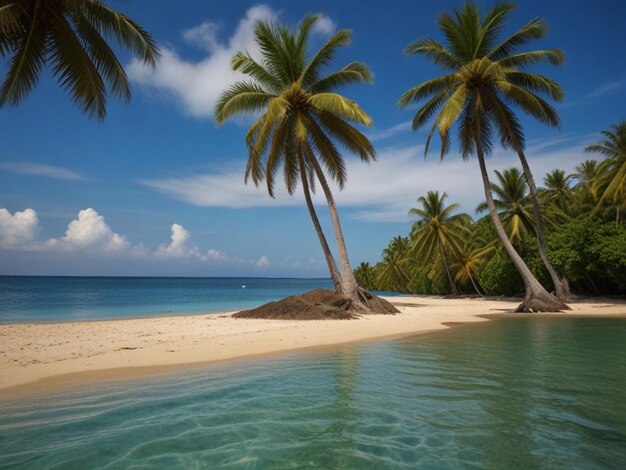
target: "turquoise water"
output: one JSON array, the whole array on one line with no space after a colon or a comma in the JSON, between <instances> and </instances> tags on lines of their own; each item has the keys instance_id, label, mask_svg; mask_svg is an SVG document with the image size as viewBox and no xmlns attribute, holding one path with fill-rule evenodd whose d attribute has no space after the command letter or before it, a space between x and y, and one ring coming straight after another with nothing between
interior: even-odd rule
<instances>
[{"instance_id":1,"label":"turquoise water","mask_svg":"<svg viewBox=\"0 0 626 470\"><path fill-rule=\"evenodd\" d=\"M547 318L513 318L410 339L356 345L265 360L235 363L128 382L121 382L43 398L2 403L0 415L0 468L327 468L394 469L401 468L626 469L626 319Z\"/></svg>"},{"instance_id":2,"label":"turquoise water","mask_svg":"<svg viewBox=\"0 0 626 470\"><path fill-rule=\"evenodd\" d=\"M161 315L232 311L253 307L291 295L299 294L314 288L333 288L329 279L279 279L257 278L152 278L130 277L56 277L0 276L0 323L43 321L62 321L136 317Z\"/></svg>"}]
</instances>

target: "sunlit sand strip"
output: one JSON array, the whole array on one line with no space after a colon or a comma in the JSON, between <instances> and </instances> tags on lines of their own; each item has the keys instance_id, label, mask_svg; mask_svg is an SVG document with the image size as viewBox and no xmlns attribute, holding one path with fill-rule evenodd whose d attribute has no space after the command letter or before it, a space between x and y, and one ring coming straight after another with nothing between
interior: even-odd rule
<instances>
[{"instance_id":1,"label":"sunlit sand strip","mask_svg":"<svg viewBox=\"0 0 626 470\"><path fill-rule=\"evenodd\" d=\"M406 296L387 298L397 305L401 313L395 316L381 315L366 316L357 320L329 321L291 321L236 319L227 314L209 314L186 316L64 323L0 325L0 398L14 397L25 393L46 391L52 388L104 380L143 376L181 367L317 347L323 347L353 342L411 335L448 328L447 324L487 321L482 315L512 312L519 302L508 300L456 299ZM626 303L601 302L579 302L571 304L573 312L549 315L626 315Z\"/></svg>"}]
</instances>

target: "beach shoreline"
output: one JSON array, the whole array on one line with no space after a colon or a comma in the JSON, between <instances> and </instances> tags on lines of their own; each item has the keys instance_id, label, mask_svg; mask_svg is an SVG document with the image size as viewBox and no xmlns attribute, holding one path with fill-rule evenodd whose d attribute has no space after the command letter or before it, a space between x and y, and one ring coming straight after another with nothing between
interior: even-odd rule
<instances>
[{"instance_id":1,"label":"beach shoreline","mask_svg":"<svg viewBox=\"0 0 626 470\"><path fill-rule=\"evenodd\" d=\"M8 399L99 382L143 377L181 369L266 357L367 341L387 340L444 330L457 325L481 322L513 312L518 303L516 299L444 298L437 297L395 296L386 298L398 306L400 313L396 315L370 315L354 320L264 320L231 318L233 312L111 320L0 325L0 399ZM608 299L575 301L570 312L544 315L581 316L626 316L626 303Z\"/></svg>"}]
</instances>

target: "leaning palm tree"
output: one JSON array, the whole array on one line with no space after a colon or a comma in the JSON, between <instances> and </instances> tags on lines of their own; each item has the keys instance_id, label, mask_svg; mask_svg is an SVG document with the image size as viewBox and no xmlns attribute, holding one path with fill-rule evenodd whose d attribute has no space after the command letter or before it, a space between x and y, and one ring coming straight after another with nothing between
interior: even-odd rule
<instances>
[{"instance_id":1,"label":"leaning palm tree","mask_svg":"<svg viewBox=\"0 0 626 470\"><path fill-rule=\"evenodd\" d=\"M9 58L6 75L0 87L0 108L7 105L16 106L25 99L38 82L42 69L46 66L50 66L61 87L65 89L88 117L95 116L101 121L106 115L107 85L113 95L128 102L131 95L127 75L107 41L112 41L136 54L143 63L154 68L160 56L157 46L151 35L132 19L112 9L99 0L0 0L0 56Z\"/></svg>"},{"instance_id":2,"label":"leaning palm tree","mask_svg":"<svg viewBox=\"0 0 626 470\"><path fill-rule=\"evenodd\" d=\"M563 61L564 53L556 49L515 53L516 49L530 40L544 36L547 28L542 20L534 20L503 41L498 38L507 16L514 7L508 3L492 7L483 17L475 4L467 3L452 14L445 13L439 16L438 23L446 38L446 45L435 40L422 38L409 45L405 51L410 54L421 54L450 72L446 75L428 81L409 90L400 98L399 105L404 107L411 103L427 100L413 118L413 129L417 130L435 115L434 121L424 149L427 154L434 132L438 131L441 138L441 157L450 151L452 128L458 123L460 148L464 159L476 153L481 171L486 199L496 232L524 281L527 294L518 309L524 311L554 311L568 308L565 304L547 292L536 279L509 241L499 219L492 195L485 159L493 150L493 139L496 132L503 147L515 150L519 156L532 193L540 252L560 291L561 281L547 258L535 185L524 155L524 136L519 122L509 104L517 106L530 115L548 124L558 124L558 113L537 94L546 94L558 101L564 96L559 85L547 77L522 71L525 67L543 61L558 64Z\"/></svg>"},{"instance_id":3,"label":"leaning palm tree","mask_svg":"<svg viewBox=\"0 0 626 470\"><path fill-rule=\"evenodd\" d=\"M626 120L618 124L611 125L609 129L601 132L605 139L597 144L586 147L584 151L588 152L599 153L607 157L600 165L603 172L602 179L605 187L600 198L599 204L605 201L611 202L615 205L616 215L616 223L619 224L620 213L626 205Z\"/></svg>"},{"instance_id":4,"label":"leaning palm tree","mask_svg":"<svg viewBox=\"0 0 626 470\"><path fill-rule=\"evenodd\" d=\"M492 253L495 249L494 242L490 243L486 243L482 240L467 238L461 246L461 251L452 264L452 268L455 272L455 282L463 283L470 281L474 289L478 295L482 296L484 295L480 290L477 282L479 269L486 257Z\"/></svg>"},{"instance_id":5,"label":"leaning palm tree","mask_svg":"<svg viewBox=\"0 0 626 470\"><path fill-rule=\"evenodd\" d=\"M494 196L494 203L509 238L513 243L520 242L530 234L535 232L533 217L531 213L530 204L528 193L528 186L524 177L518 168L510 168L501 173L496 170L494 172L499 183L491 183L491 189ZM488 211L487 203L483 202L477 206L476 211L480 213Z\"/></svg>"},{"instance_id":6,"label":"leaning palm tree","mask_svg":"<svg viewBox=\"0 0 626 470\"><path fill-rule=\"evenodd\" d=\"M352 123L371 126L371 117L353 101L332 90L351 83L372 83L372 72L363 62L352 62L339 70L324 76L322 71L332 60L340 47L350 44L351 30L341 30L332 35L320 49L311 54L309 50L309 34L319 16L305 16L297 31L271 22L259 21L255 27L255 38L263 57L258 61L246 52L237 52L232 59L232 68L247 75L250 80L237 82L221 95L213 114L218 125L237 115L262 113L251 126L246 136L249 153L245 179L251 178L256 186L265 178L269 194L273 197L276 175L282 166L287 191L292 195L300 181L303 186L308 207L337 290L354 301L364 301L351 268L334 198L324 171L343 188L347 178L345 162L337 144L367 162L374 160L375 151L371 143ZM323 233L316 220L315 210L310 198L310 187L318 180L327 200L335 233L341 269L339 276Z\"/></svg>"},{"instance_id":7,"label":"leaning palm tree","mask_svg":"<svg viewBox=\"0 0 626 470\"><path fill-rule=\"evenodd\" d=\"M446 192L441 194L437 191L429 191L426 196L418 197L421 208L410 208L409 215L420 217L413 227L412 236L411 254L421 260L430 260L433 254L437 252L444 266L452 294L458 294L458 290L449 267L449 258L451 254L455 255L461 252L459 241L459 232L462 228L462 223L469 219L468 214L452 214L461 206L456 203L445 206Z\"/></svg>"}]
</instances>

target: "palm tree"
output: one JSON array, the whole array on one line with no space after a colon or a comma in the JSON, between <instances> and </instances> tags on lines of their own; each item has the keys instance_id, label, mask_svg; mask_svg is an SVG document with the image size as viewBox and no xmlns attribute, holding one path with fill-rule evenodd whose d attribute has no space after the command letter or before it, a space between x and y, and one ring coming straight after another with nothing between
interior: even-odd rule
<instances>
[{"instance_id":1,"label":"palm tree","mask_svg":"<svg viewBox=\"0 0 626 470\"><path fill-rule=\"evenodd\" d=\"M452 268L455 272L455 282L463 283L470 281L474 289L478 295L482 296L484 295L480 290L476 281L480 265L484 262L484 260L495 248L493 243L486 244L483 240L475 240L469 237L461 246L461 251L455 260L452 264Z\"/></svg>"},{"instance_id":2,"label":"palm tree","mask_svg":"<svg viewBox=\"0 0 626 470\"><path fill-rule=\"evenodd\" d=\"M610 201L615 204L616 216L616 224L619 224L620 212L626 205L626 119L618 124L611 125L609 129L601 132L605 139L597 144L586 147L584 151L588 152L599 153L607 157L600 165L603 175L602 179L605 186L600 199L599 204L605 201Z\"/></svg>"},{"instance_id":3,"label":"palm tree","mask_svg":"<svg viewBox=\"0 0 626 470\"><path fill-rule=\"evenodd\" d=\"M131 95L127 75L107 41L113 40L123 47L135 53L144 64L154 68L160 56L157 46L151 35L132 19L112 9L99 0L0 0L0 56L10 58L4 80L0 88L0 108L7 105L16 106L25 99L38 82L43 66L51 66L53 75L58 79L59 85L69 93L73 101L81 106L84 113L102 120L106 114L107 85L113 95L127 102Z\"/></svg>"},{"instance_id":4,"label":"palm tree","mask_svg":"<svg viewBox=\"0 0 626 470\"><path fill-rule=\"evenodd\" d=\"M236 115L262 113L251 126L245 138L250 152L245 175L257 185L265 178L269 194L273 197L276 174L282 165L285 184L290 195L294 192L299 181L303 186L305 198L337 290L354 301L366 301L360 296L358 286L351 268L335 202L324 171L343 188L347 177L345 163L336 143L366 162L375 160L375 150L367 138L350 123L372 126L372 119L355 102L332 91L341 86L353 83L371 83L373 78L370 70L363 62L353 62L338 70L323 77L322 70L330 63L340 47L350 44L351 30L339 30L318 50L310 54L308 41L309 33L320 16L306 16L295 31L275 23L260 21L255 25L255 39L262 53L262 59L258 62L246 52L237 52L232 59L233 69L249 76L250 80L236 83L221 95L215 110L215 121L221 123ZM308 187L318 180L325 194L334 229L341 266L341 275L338 277L334 261L316 217Z\"/></svg>"},{"instance_id":5,"label":"palm tree","mask_svg":"<svg viewBox=\"0 0 626 470\"><path fill-rule=\"evenodd\" d=\"M367 262L361 262L358 267L354 271L355 277L359 285L364 288L370 290L376 288L376 273L374 267Z\"/></svg>"},{"instance_id":6,"label":"palm tree","mask_svg":"<svg viewBox=\"0 0 626 470\"><path fill-rule=\"evenodd\" d=\"M566 175L564 171L559 169L555 169L547 174L543 181L545 186L544 193L550 202L554 204L560 211L566 211L567 207L573 196L570 184L571 179L573 178L572 175Z\"/></svg>"},{"instance_id":7,"label":"palm tree","mask_svg":"<svg viewBox=\"0 0 626 470\"><path fill-rule=\"evenodd\" d=\"M576 172L570 176L578 181L574 187L580 192L582 197L585 202L588 201L595 205L598 201L598 188L602 173L601 168L596 160L586 160L575 168Z\"/></svg>"},{"instance_id":8,"label":"palm tree","mask_svg":"<svg viewBox=\"0 0 626 470\"><path fill-rule=\"evenodd\" d=\"M510 168L501 173L496 170L494 172L500 184L491 183L491 191L495 194L494 203L509 238L513 243L520 242L531 233L535 233L533 217L530 211L530 203L528 193L528 187L525 178L518 168ZM487 204L483 202L477 206L477 212L481 213L488 210Z\"/></svg>"},{"instance_id":9,"label":"palm tree","mask_svg":"<svg viewBox=\"0 0 626 470\"><path fill-rule=\"evenodd\" d=\"M399 292L406 292L408 284L410 280L407 269L412 260L409 257L410 246L409 245L409 239L405 237L396 236L383 251L382 260L377 267L378 273L376 280L376 284L383 289L387 289Z\"/></svg>"},{"instance_id":10,"label":"palm tree","mask_svg":"<svg viewBox=\"0 0 626 470\"><path fill-rule=\"evenodd\" d=\"M492 152L494 135L496 131L503 147L515 150L520 157L532 196L538 237L543 260L561 290L559 279L547 258L535 185L523 154L524 136L519 122L508 103L518 106L525 112L547 124L558 124L557 112L536 93L547 94L557 101L564 96L559 85L547 77L522 71L527 66L543 61L560 64L564 57L563 52L555 49L518 53L514 51L532 39L544 37L547 27L541 19L534 20L503 41L498 39L507 15L514 7L508 3L492 7L483 17L475 4L467 3L452 14L445 13L439 16L438 23L446 38L446 45L432 39L421 38L409 45L405 51L410 54L420 54L449 71L446 75L430 80L407 91L399 100L399 106L404 107L411 103L426 100L413 119L413 129L417 130L435 115L434 121L424 149L427 154L434 132L438 131L441 138L441 157L450 151L452 128L458 123L460 148L464 159L475 153L479 162L487 204L497 233L525 283L526 295L518 310L525 311L555 311L567 308L565 304L548 293L533 275L508 239L500 221L493 199L484 157Z\"/></svg>"},{"instance_id":11,"label":"palm tree","mask_svg":"<svg viewBox=\"0 0 626 470\"><path fill-rule=\"evenodd\" d=\"M458 294L458 290L450 270L448 260L451 250L453 254L460 253L458 234L461 227L461 223L470 217L466 214L451 214L461 206L456 203L445 206L445 200L448 196L445 192L440 195L438 191L429 191L426 197L422 196L418 198L421 208L411 208L408 214L419 217L412 230L412 237L411 254L420 260L429 260L437 250L444 266L452 294Z\"/></svg>"}]
</instances>

